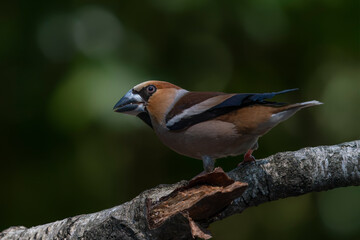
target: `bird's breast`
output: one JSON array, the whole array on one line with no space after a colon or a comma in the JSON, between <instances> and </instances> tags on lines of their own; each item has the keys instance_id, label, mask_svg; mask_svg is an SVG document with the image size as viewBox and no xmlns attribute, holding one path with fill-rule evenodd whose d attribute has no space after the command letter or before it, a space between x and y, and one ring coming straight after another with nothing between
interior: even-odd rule
<instances>
[{"instance_id":1,"label":"bird's breast","mask_svg":"<svg viewBox=\"0 0 360 240\"><path fill-rule=\"evenodd\" d=\"M161 125L155 126L154 130L162 142L167 146L180 154L199 159L203 156L209 156L215 158L220 158L228 156L234 156L242 154L252 147L257 140L257 136L247 135L242 135L238 133L234 124L233 123L217 120L209 120L211 121L201 122L181 131L169 131L165 126Z\"/></svg>"}]
</instances>

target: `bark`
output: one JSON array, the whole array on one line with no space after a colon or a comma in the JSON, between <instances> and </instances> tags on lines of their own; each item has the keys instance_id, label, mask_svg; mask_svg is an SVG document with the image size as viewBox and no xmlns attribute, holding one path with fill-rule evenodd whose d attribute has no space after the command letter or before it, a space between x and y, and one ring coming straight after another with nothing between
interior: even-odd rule
<instances>
[{"instance_id":1,"label":"bark","mask_svg":"<svg viewBox=\"0 0 360 240\"><path fill-rule=\"evenodd\" d=\"M323 191L340 187L360 185L360 140L332 146L323 146L307 148L292 152L282 152L255 162L246 163L227 173L228 177L218 169L214 173L196 178L189 182L183 181L170 185L160 185L144 192L132 200L121 205L95 213L76 216L44 225L29 228L23 227L12 227L0 233L0 239L125 239L133 240L178 239L191 239L195 236L207 239L212 236L206 229L209 224L245 210L246 208L282 198L300 195L316 191Z\"/></svg>"}]
</instances>

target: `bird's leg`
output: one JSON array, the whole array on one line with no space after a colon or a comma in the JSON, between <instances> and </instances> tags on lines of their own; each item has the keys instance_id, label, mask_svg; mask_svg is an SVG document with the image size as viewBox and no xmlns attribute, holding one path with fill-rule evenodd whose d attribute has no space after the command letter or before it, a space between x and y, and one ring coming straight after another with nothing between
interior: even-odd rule
<instances>
[{"instance_id":1,"label":"bird's leg","mask_svg":"<svg viewBox=\"0 0 360 240\"><path fill-rule=\"evenodd\" d=\"M253 155L252 157L253 150L254 152L257 148L258 149L259 146L257 140L256 142L251 149L250 149L245 153L244 157L244 161L239 163L238 166L242 163L246 162L250 162L255 161L255 157Z\"/></svg>"},{"instance_id":2,"label":"bird's leg","mask_svg":"<svg viewBox=\"0 0 360 240\"><path fill-rule=\"evenodd\" d=\"M203 165L204 169L204 171L203 171L194 177L192 180L196 179L204 175L211 173L214 169L215 159L212 158L208 156L202 156Z\"/></svg>"},{"instance_id":3,"label":"bird's leg","mask_svg":"<svg viewBox=\"0 0 360 240\"><path fill-rule=\"evenodd\" d=\"M259 146L257 140L254 145L253 145L251 149L248 150L244 156L244 162L250 162L255 161L255 157L253 156L252 155L253 151L257 150Z\"/></svg>"},{"instance_id":4,"label":"bird's leg","mask_svg":"<svg viewBox=\"0 0 360 240\"><path fill-rule=\"evenodd\" d=\"M255 157L253 156L252 155L253 151L254 151L253 149L249 149L244 156L244 162L250 162L255 161Z\"/></svg>"},{"instance_id":5,"label":"bird's leg","mask_svg":"<svg viewBox=\"0 0 360 240\"><path fill-rule=\"evenodd\" d=\"M208 156L203 156L202 158L204 170L206 174L207 173L212 172L214 168L215 160L212 158Z\"/></svg>"}]
</instances>

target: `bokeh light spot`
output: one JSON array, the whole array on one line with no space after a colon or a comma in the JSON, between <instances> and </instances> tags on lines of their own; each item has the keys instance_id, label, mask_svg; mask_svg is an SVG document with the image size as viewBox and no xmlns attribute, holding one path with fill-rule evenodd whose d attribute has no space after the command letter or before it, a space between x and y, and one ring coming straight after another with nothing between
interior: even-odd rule
<instances>
[{"instance_id":1,"label":"bokeh light spot","mask_svg":"<svg viewBox=\"0 0 360 240\"><path fill-rule=\"evenodd\" d=\"M86 55L91 57L95 57L107 55L111 54L115 50L119 47L121 39L123 34L121 25L118 19L110 12L100 8L96 7L85 7L78 12L75 16L75 20L73 28L74 39L77 47L81 51Z\"/></svg>"},{"instance_id":2,"label":"bokeh light spot","mask_svg":"<svg viewBox=\"0 0 360 240\"><path fill-rule=\"evenodd\" d=\"M44 55L49 59L54 61L59 62L65 61L71 58L74 52L74 47L71 32L71 28L72 20L69 15L62 15L60 14L51 16L39 25L37 33L37 40L39 47Z\"/></svg>"},{"instance_id":3,"label":"bokeh light spot","mask_svg":"<svg viewBox=\"0 0 360 240\"><path fill-rule=\"evenodd\" d=\"M123 115L113 112L112 108L115 104L128 90L139 82L140 77L133 71L114 61L92 64L87 64L76 67L69 75L59 86L56 90L50 103L49 113L53 123L62 129L69 131L81 129L96 121L105 127L120 131L128 131L135 127L141 126L141 121L130 116Z\"/></svg>"}]
</instances>

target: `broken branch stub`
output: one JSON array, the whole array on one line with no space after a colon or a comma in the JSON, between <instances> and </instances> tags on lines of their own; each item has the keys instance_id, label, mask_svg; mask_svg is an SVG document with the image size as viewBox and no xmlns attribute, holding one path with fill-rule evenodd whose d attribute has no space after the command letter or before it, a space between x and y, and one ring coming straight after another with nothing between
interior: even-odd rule
<instances>
[{"instance_id":1,"label":"broken branch stub","mask_svg":"<svg viewBox=\"0 0 360 240\"><path fill-rule=\"evenodd\" d=\"M149 228L154 229L158 228L166 222L176 215L180 214L188 220L193 237L197 236L207 240L211 235L204 231L199 231L203 229L195 221L199 222L215 216L230 204L235 199L241 196L249 184L233 180L220 168L216 168L213 172L196 177L188 182L188 184L182 187L176 189L168 195L163 197L156 202L152 203L150 199L147 199L147 219Z\"/></svg>"}]
</instances>

